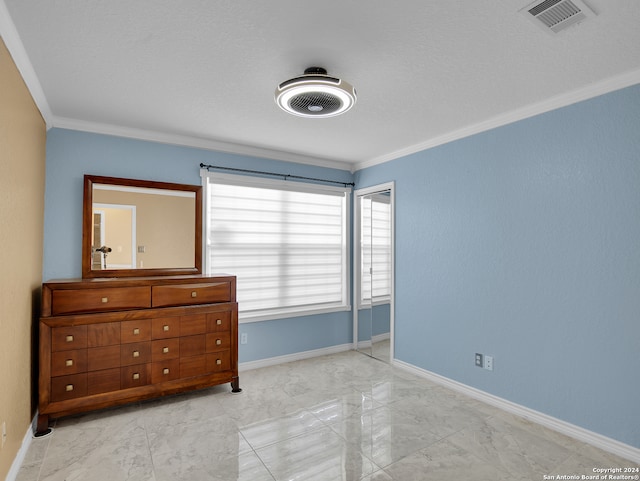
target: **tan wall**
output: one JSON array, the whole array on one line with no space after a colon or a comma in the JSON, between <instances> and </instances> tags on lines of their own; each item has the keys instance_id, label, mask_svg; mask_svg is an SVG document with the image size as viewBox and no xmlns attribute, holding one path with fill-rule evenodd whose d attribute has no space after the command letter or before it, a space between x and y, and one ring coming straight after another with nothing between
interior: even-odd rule
<instances>
[{"instance_id":1,"label":"tan wall","mask_svg":"<svg viewBox=\"0 0 640 481\"><path fill-rule=\"evenodd\" d=\"M165 195L156 195L96 189L93 194L94 203L129 205L136 205L137 245L145 247L145 253L136 253L137 266L147 268L180 267L193 267L195 258L195 202L194 198Z\"/></svg>"},{"instance_id":2,"label":"tan wall","mask_svg":"<svg viewBox=\"0 0 640 481\"><path fill-rule=\"evenodd\" d=\"M0 479L4 479L9 471L31 422L35 407L32 401L35 395L32 381L34 377L32 340L35 331L42 274L46 126L3 41L0 38L0 267L2 271L0 275L0 424L6 423L7 439L0 451Z\"/></svg>"}]
</instances>

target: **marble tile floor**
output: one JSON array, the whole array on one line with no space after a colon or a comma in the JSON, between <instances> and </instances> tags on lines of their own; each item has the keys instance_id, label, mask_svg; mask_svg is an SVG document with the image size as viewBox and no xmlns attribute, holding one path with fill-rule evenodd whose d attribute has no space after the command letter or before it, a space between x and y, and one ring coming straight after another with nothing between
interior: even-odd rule
<instances>
[{"instance_id":1,"label":"marble tile floor","mask_svg":"<svg viewBox=\"0 0 640 481\"><path fill-rule=\"evenodd\" d=\"M390 362L390 342L389 338L384 340L375 342L369 345L361 347L357 350L360 352L371 357L378 359L385 362Z\"/></svg>"},{"instance_id":2,"label":"marble tile floor","mask_svg":"<svg viewBox=\"0 0 640 481\"><path fill-rule=\"evenodd\" d=\"M622 467L634 464L449 390L363 354L352 351L243 372L239 375L243 392L231 395L229 385L58 420L51 436L33 440L18 476L17 481L193 481L208 480L231 481L325 481L352 480L375 481L454 480L491 481L552 479L545 476L593 474L593 467Z\"/></svg>"}]
</instances>

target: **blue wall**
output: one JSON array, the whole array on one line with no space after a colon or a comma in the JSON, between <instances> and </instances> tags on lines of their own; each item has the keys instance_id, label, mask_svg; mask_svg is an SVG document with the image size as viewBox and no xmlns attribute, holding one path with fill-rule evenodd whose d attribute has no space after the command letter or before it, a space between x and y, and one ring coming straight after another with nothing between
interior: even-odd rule
<instances>
[{"instance_id":1,"label":"blue wall","mask_svg":"<svg viewBox=\"0 0 640 481\"><path fill-rule=\"evenodd\" d=\"M199 163L258 170L264 170L297 175L351 182L352 174L346 171L216 152L61 129L51 129L47 136L44 254L43 280L81 277L81 256L83 176L88 174L192 184L201 184ZM239 331L248 335L248 344L239 346L239 362L245 362L345 344L352 342L352 317L350 311L330 314L241 324Z\"/></svg>"},{"instance_id":2,"label":"blue wall","mask_svg":"<svg viewBox=\"0 0 640 481\"><path fill-rule=\"evenodd\" d=\"M384 334L390 333L390 304L386 303L388 304L383 304L374 306L372 310L372 336L378 336Z\"/></svg>"},{"instance_id":3,"label":"blue wall","mask_svg":"<svg viewBox=\"0 0 640 481\"><path fill-rule=\"evenodd\" d=\"M372 308L359 309L358 314L358 341L370 341L372 337L390 333L390 304L387 303L373 306Z\"/></svg>"},{"instance_id":4,"label":"blue wall","mask_svg":"<svg viewBox=\"0 0 640 481\"><path fill-rule=\"evenodd\" d=\"M640 199L640 86L635 86L355 173L357 189L396 180L396 271L395 356L401 360L640 448ZM292 174L352 180L348 172L57 129L48 132L44 279L80 276L82 177L85 173L200 184L199 162L253 169L284 170ZM352 342L350 313L337 314L243 324L240 331L249 333L249 344L240 346L240 362L244 362ZM474 352L495 356L493 372L474 367Z\"/></svg>"},{"instance_id":5,"label":"blue wall","mask_svg":"<svg viewBox=\"0 0 640 481\"><path fill-rule=\"evenodd\" d=\"M395 356L400 360L640 448L640 86L635 86L357 172L357 188L396 180L396 279ZM474 367L475 352L494 356L494 372Z\"/></svg>"}]
</instances>

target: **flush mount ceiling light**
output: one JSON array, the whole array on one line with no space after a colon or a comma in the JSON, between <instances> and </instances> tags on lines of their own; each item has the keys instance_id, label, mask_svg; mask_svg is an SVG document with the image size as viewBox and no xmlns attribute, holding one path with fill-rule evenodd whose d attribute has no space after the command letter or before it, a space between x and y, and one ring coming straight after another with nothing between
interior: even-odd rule
<instances>
[{"instance_id":1,"label":"flush mount ceiling light","mask_svg":"<svg viewBox=\"0 0 640 481\"><path fill-rule=\"evenodd\" d=\"M275 91L275 99L278 106L287 112L297 116L319 118L331 117L345 113L355 104L356 98L355 88L347 82L334 77L328 76L325 69L317 67L310 67L305 70L304 75L282 82Z\"/></svg>"}]
</instances>

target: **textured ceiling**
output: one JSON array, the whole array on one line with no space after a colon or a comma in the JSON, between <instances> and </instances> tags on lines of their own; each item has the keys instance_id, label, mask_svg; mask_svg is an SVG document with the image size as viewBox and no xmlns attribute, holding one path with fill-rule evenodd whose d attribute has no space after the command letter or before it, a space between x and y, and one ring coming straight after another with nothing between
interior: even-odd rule
<instances>
[{"instance_id":1,"label":"textured ceiling","mask_svg":"<svg viewBox=\"0 0 640 481\"><path fill-rule=\"evenodd\" d=\"M42 95L37 100L50 126L102 132L301 162L354 169L373 164L640 81L640 2L636 0L586 0L597 16L559 34L545 33L519 12L530 0L433 1L276 0L269 2L226 0L0 0L1 32L33 93L40 88ZM302 73L308 66L320 66L355 85L359 101L349 113L330 119L305 119L286 114L276 107L272 94L279 83Z\"/></svg>"}]
</instances>

